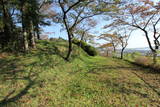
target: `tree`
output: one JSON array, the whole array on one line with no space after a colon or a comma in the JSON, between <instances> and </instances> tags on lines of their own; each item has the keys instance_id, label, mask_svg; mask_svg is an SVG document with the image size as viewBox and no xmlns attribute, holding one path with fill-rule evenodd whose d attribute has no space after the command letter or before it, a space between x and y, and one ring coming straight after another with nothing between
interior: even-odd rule
<instances>
[{"instance_id":1,"label":"tree","mask_svg":"<svg viewBox=\"0 0 160 107\"><path fill-rule=\"evenodd\" d=\"M133 30L129 31L128 32L126 28L121 29L124 31L122 33L118 33L118 36L121 48L121 59L123 59L123 57L124 51L128 44L128 41L130 37Z\"/></svg>"},{"instance_id":2,"label":"tree","mask_svg":"<svg viewBox=\"0 0 160 107\"><path fill-rule=\"evenodd\" d=\"M114 17L116 21L114 22L122 23L126 25L129 25L142 31L144 34L147 40L149 47L151 50L153 54L153 59L154 65L156 62L157 51L159 48L159 42L160 34L159 30L158 25L160 21L160 14L159 16L160 10L159 12L160 7L160 3L156 3L150 0L137 0L133 2L126 2L122 7L121 13L120 11L117 15L118 16L112 16ZM153 42L152 40L153 37Z\"/></svg>"},{"instance_id":3,"label":"tree","mask_svg":"<svg viewBox=\"0 0 160 107\"><path fill-rule=\"evenodd\" d=\"M71 54L72 50L72 40L74 36L74 33L73 33L77 25L79 24L86 19L90 18L97 15L102 15L100 14L110 12L116 8L112 5L115 5L119 0L108 1L94 0L78 0L74 1L58 0L58 2L62 11L62 14L60 15L62 18L62 22L64 25L68 35L68 40L69 46L67 55L65 59L68 60Z\"/></svg>"},{"instance_id":4,"label":"tree","mask_svg":"<svg viewBox=\"0 0 160 107\"><path fill-rule=\"evenodd\" d=\"M36 34L37 40L38 38L40 41L41 37L40 39L41 27L39 26L47 26L51 25L51 22L53 21L51 21L56 15L55 11L53 9L53 3L54 5L53 0L39 0L38 3L38 9L37 10L38 14L37 18L35 22L35 29L34 29Z\"/></svg>"},{"instance_id":5,"label":"tree","mask_svg":"<svg viewBox=\"0 0 160 107\"><path fill-rule=\"evenodd\" d=\"M66 30L68 34L68 38L69 44L68 53L65 59L68 60L70 56L72 49L72 39L73 35L72 31L74 26L75 26L79 17L81 13L80 12L76 19L71 27L70 28L67 21L68 17L67 15L71 10L71 9L77 5L82 1L80 0L79 0L71 5L70 7L69 5L67 9L65 9L65 6L67 5L64 5L68 3L65 1L58 0L60 6L63 13L63 17L62 15L63 19L63 22L65 26Z\"/></svg>"},{"instance_id":6,"label":"tree","mask_svg":"<svg viewBox=\"0 0 160 107\"><path fill-rule=\"evenodd\" d=\"M107 57L111 55L113 51L113 47L111 43L105 43L107 44L100 45L99 48L101 55L106 56L107 56Z\"/></svg>"},{"instance_id":7,"label":"tree","mask_svg":"<svg viewBox=\"0 0 160 107\"><path fill-rule=\"evenodd\" d=\"M85 19L90 18L88 17L92 17L96 14L91 14L90 12L87 12L88 10L87 9L88 7L89 9L89 4L93 2L94 1L89 1L79 0L75 2L68 1L62 0L58 0L58 2L61 8L62 12L62 18L63 16L62 22L64 25L66 29L68 36L68 42L69 44L67 56L65 57L66 61L67 59L68 61L72 51L72 40L74 36L74 33L73 33L76 26L78 24L84 20Z\"/></svg>"},{"instance_id":8,"label":"tree","mask_svg":"<svg viewBox=\"0 0 160 107\"><path fill-rule=\"evenodd\" d=\"M76 35L76 39L77 38L81 40L86 42L89 41L93 41L93 40L95 36L91 34L90 35L90 30L94 28L97 24L97 21L92 18L87 19L84 23L82 23L77 26L76 27L74 33Z\"/></svg>"},{"instance_id":9,"label":"tree","mask_svg":"<svg viewBox=\"0 0 160 107\"><path fill-rule=\"evenodd\" d=\"M125 24L121 23L115 23L115 20L114 22L109 24L110 25L106 25L105 24L104 29L109 29L109 31L115 32L113 33L118 36L115 38L118 38L118 40L119 43L118 44L121 48L121 50L120 55L122 60L123 58L124 51L128 44L128 41L131 35L131 33L136 29L134 29L131 27L127 25L127 27Z\"/></svg>"},{"instance_id":10,"label":"tree","mask_svg":"<svg viewBox=\"0 0 160 107\"><path fill-rule=\"evenodd\" d=\"M47 20L47 24L45 19L49 19L51 15L51 12L44 15L43 15L41 11L49 9L50 8L42 8L44 7L52 2L51 0L1 0L0 3L0 44L2 48L12 50L18 49L19 50L24 49L22 50L27 51L31 48L35 48L36 47L35 42L36 32L38 36L39 32L40 34L40 25L49 25ZM52 16L53 18L53 13Z\"/></svg>"},{"instance_id":11,"label":"tree","mask_svg":"<svg viewBox=\"0 0 160 107\"><path fill-rule=\"evenodd\" d=\"M119 39L117 34L115 32L114 34L104 33L105 34L101 34L99 37L99 39L102 39L106 41L107 43L103 45L103 47L107 46L108 47L109 46L113 48L114 54L116 52L116 48L119 44Z\"/></svg>"},{"instance_id":12,"label":"tree","mask_svg":"<svg viewBox=\"0 0 160 107\"><path fill-rule=\"evenodd\" d=\"M0 36L1 40L1 45L3 49L6 44L7 47L11 39L13 32L12 28L13 29L14 28L12 16L11 9L12 11L13 7L11 4L14 2L10 1L2 0L0 2L1 6L0 7L0 11L2 15L1 16L1 25L2 23L1 28L1 36L0 34L1 38Z\"/></svg>"},{"instance_id":13,"label":"tree","mask_svg":"<svg viewBox=\"0 0 160 107\"><path fill-rule=\"evenodd\" d=\"M28 1L30 0L23 0L21 1L20 2L21 18L22 26L23 38L23 42L24 50L27 51L29 50L29 46L32 46L30 47L35 48L35 42L33 33L34 25L33 26L34 22L34 16L36 16L36 9L32 6L36 5L33 3L37 1L32 0ZM28 43L28 39L29 37L29 41Z\"/></svg>"}]
</instances>

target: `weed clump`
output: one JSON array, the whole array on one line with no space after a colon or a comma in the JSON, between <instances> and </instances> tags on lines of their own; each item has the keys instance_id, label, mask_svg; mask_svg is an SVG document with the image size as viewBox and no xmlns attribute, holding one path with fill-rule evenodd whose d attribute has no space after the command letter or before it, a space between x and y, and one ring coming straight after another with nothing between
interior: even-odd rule
<instances>
[{"instance_id":1,"label":"weed clump","mask_svg":"<svg viewBox=\"0 0 160 107\"><path fill-rule=\"evenodd\" d=\"M135 58L135 63L146 66L150 65L152 63L152 59L145 56L139 56Z\"/></svg>"}]
</instances>

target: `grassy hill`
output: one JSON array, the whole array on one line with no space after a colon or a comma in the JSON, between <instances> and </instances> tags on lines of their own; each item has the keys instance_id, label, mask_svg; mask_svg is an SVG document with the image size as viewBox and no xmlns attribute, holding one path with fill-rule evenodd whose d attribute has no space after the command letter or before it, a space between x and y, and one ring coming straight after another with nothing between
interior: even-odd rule
<instances>
[{"instance_id":1,"label":"grassy hill","mask_svg":"<svg viewBox=\"0 0 160 107\"><path fill-rule=\"evenodd\" d=\"M158 107L160 104L160 76L154 73L147 69L141 68L124 61L118 59L112 58L106 58L98 56L92 57L87 55L83 50L78 47L74 45L73 53L69 62L67 62L63 59L66 54L67 48L67 43L63 40L55 40L51 42L45 41L38 41L37 49L33 50L26 55L22 54L17 55L1 53L0 60L0 107L87 107L151 107Z\"/></svg>"}]
</instances>

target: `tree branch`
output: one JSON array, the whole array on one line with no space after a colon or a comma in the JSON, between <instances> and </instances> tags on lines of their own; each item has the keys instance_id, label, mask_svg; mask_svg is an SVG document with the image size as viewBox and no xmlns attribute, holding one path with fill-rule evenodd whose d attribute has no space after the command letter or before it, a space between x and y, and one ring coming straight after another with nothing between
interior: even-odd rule
<instances>
[{"instance_id":1,"label":"tree branch","mask_svg":"<svg viewBox=\"0 0 160 107\"><path fill-rule=\"evenodd\" d=\"M143 29L145 29L149 23L155 15L154 13L149 19L145 25Z\"/></svg>"},{"instance_id":2,"label":"tree branch","mask_svg":"<svg viewBox=\"0 0 160 107\"><path fill-rule=\"evenodd\" d=\"M78 0L78 1L69 7L65 12L67 13L74 7L79 4L82 0ZM61 0L59 0L59 1L60 1Z\"/></svg>"}]
</instances>

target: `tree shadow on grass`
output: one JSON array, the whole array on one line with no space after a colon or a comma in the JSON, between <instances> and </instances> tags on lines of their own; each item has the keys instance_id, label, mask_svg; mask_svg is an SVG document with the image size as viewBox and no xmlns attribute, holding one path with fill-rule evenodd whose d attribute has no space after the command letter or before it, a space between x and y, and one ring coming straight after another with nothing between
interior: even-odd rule
<instances>
[{"instance_id":1,"label":"tree shadow on grass","mask_svg":"<svg viewBox=\"0 0 160 107\"><path fill-rule=\"evenodd\" d=\"M118 66L112 67L114 66L110 66L104 65L106 66L99 66L101 67L93 66L88 67L90 68L88 72L89 73L94 73L98 72L96 73L101 72L105 72L107 70L122 70L120 69L127 70L139 70L139 68L131 67L124 67Z\"/></svg>"},{"instance_id":2,"label":"tree shadow on grass","mask_svg":"<svg viewBox=\"0 0 160 107\"><path fill-rule=\"evenodd\" d=\"M147 98L150 102L151 103L153 104L154 103L159 105L160 103L160 102L158 99L154 99L153 101L153 96L150 96L152 95L148 93L148 90L147 92L141 91L140 90L144 88L149 88L147 84L143 84L139 83L139 84L132 82L127 83L129 82L120 82L116 81L112 82L114 81L111 82L110 80L105 80L104 83L106 83L106 87L112 87L109 89L113 89L111 91L114 93L123 94L128 96L129 95L133 95L133 94L140 97L141 98ZM126 83L127 85L129 87L126 87ZM137 86L138 84L138 88Z\"/></svg>"},{"instance_id":3,"label":"tree shadow on grass","mask_svg":"<svg viewBox=\"0 0 160 107\"><path fill-rule=\"evenodd\" d=\"M35 52L37 53L32 55L36 56L49 55L57 55L62 58L64 59L66 58L62 55L65 54L59 50L57 46L51 46L53 47L48 47L44 49L40 48L39 47L38 52Z\"/></svg>"},{"instance_id":4,"label":"tree shadow on grass","mask_svg":"<svg viewBox=\"0 0 160 107\"><path fill-rule=\"evenodd\" d=\"M134 94L143 98L148 98L149 97L148 94L140 92L134 89L128 88L125 87L124 84L128 84L126 85L136 88L140 88L139 89L147 86L141 84L140 83L138 87L137 87L137 83L133 83L123 82L122 83L114 81L114 83L112 80L112 82L109 80L105 80L104 82L106 85L106 87L111 87L112 90L111 91L115 93L120 93L128 95L130 94Z\"/></svg>"},{"instance_id":5,"label":"tree shadow on grass","mask_svg":"<svg viewBox=\"0 0 160 107\"><path fill-rule=\"evenodd\" d=\"M12 95L15 93L15 90L14 90L11 92L7 96L5 96L3 100L0 101L0 105L2 107L8 104L8 103L10 103L10 102L14 102L20 99L21 97L24 96L25 94L27 94L28 90L34 85L34 81L30 79L29 77L28 78L26 78L28 80L28 85L26 85L24 89L14 96L16 96L10 97ZM10 97L10 98L9 97Z\"/></svg>"},{"instance_id":6,"label":"tree shadow on grass","mask_svg":"<svg viewBox=\"0 0 160 107\"><path fill-rule=\"evenodd\" d=\"M25 70L21 69L17 66L17 62L18 62L21 60L17 58L10 59L4 58L0 58L0 81L4 82L9 79L11 78L15 78L20 74L25 72Z\"/></svg>"},{"instance_id":7,"label":"tree shadow on grass","mask_svg":"<svg viewBox=\"0 0 160 107\"><path fill-rule=\"evenodd\" d=\"M40 48L39 47L38 51L35 55L35 56L39 56L39 57L43 55L47 55L45 56L50 55L56 55L63 59L65 62L66 60L66 56L68 52L68 47L64 44L60 45L62 44L58 44L57 46L53 45L54 46L50 46L44 49ZM79 57L80 51L78 54L79 49L77 49L78 47L77 46L73 46L73 47L69 61L69 62L77 58L81 58ZM63 48L65 49L62 49Z\"/></svg>"},{"instance_id":8,"label":"tree shadow on grass","mask_svg":"<svg viewBox=\"0 0 160 107\"><path fill-rule=\"evenodd\" d=\"M20 69L19 66L21 66L16 64L16 63L21 60L17 58L13 59L4 59L6 58L2 59L1 57L0 62L0 67L1 65L0 72L0 76L1 76L0 80L2 84L2 87L4 82L4 86L6 84L8 84L8 82L11 82L11 85L17 85L14 83L17 83L19 79L20 80L24 80L28 82L28 84L23 88L22 89L21 91L17 93L16 92L16 88L17 88L21 89L21 87L13 87L13 90L10 92L5 96L4 96L2 100L0 100L0 107L6 106L11 102L15 102L20 99L21 99L22 96L26 95L28 91L35 83L36 78L38 77L36 73L32 72L34 65L32 67L30 70L31 71L27 71L23 69ZM8 90L10 89L5 89ZM16 93L16 95L14 94ZM24 73L26 74L23 74Z\"/></svg>"},{"instance_id":9,"label":"tree shadow on grass","mask_svg":"<svg viewBox=\"0 0 160 107\"><path fill-rule=\"evenodd\" d=\"M144 79L136 73L137 70L146 70L148 69L144 69L140 67L134 67L136 66L132 67L128 67L114 66L115 67L104 65L106 66L99 66L101 67L94 66L90 66L90 70L86 73L92 73L98 75L101 73L99 72L106 72L110 70L128 70L132 73L137 77L143 81L143 82L147 85L140 88L142 88L147 86L149 88L159 96L160 96L160 92L153 87L150 83L146 82L146 80ZM140 96L146 98L144 97L148 97L148 95L144 93L140 93L140 92L135 90L124 88L126 87L122 87L122 85L118 83L112 83L112 86L110 87L115 87L115 90L117 86L119 91L120 92L128 94L132 93ZM131 86L135 87L136 86L137 88L137 84L131 84ZM160 102L158 102L159 103L160 105ZM138 71L140 72L142 71ZM109 83L108 81L107 83Z\"/></svg>"},{"instance_id":10,"label":"tree shadow on grass","mask_svg":"<svg viewBox=\"0 0 160 107\"><path fill-rule=\"evenodd\" d=\"M18 63L19 59L7 59L3 58L3 60L1 57L0 62L0 73L4 73L2 72L5 71L5 73L12 73L8 71L10 71L18 67L15 65L17 61Z\"/></svg>"},{"instance_id":11,"label":"tree shadow on grass","mask_svg":"<svg viewBox=\"0 0 160 107\"><path fill-rule=\"evenodd\" d=\"M8 80L12 83L13 82L10 81L14 81L13 83L18 83L16 82L19 80L25 80L29 83L23 88L19 87L21 90L20 92L16 93L16 88L18 88L17 86L15 89L15 85L13 90L14 91L8 92L7 93L9 93L5 96L1 97L0 103L0 107L5 106L11 103L11 102L15 102L14 103L18 100L22 98L22 96L26 95L27 94L29 89L37 82L34 78L35 78L39 77L37 76L39 72L38 71L34 72L34 70L32 73L32 68L35 67L39 66L41 67L53 65L52 66L60 65L58 64L63 61L60 60L58 61L55 60L55 64L51 58L51 55L56 55L64 59L63 52L59 50L59 48L55 46L51 47L49 47L42 49L44 48L37 49L35 53L27 54L26 54L25 58L36 57L40 58L39 59L39 60L32 61L31 63L22 65L20 64L16 64L20 61L22 61L22 59L18 58L14 58L10 59L0 58L0 78L1 76L0 80L2 83L2 87L4 82L4 87ZM23 68L29 67L33 66L32 67L30 70L30 71L23 69L19 68L19 66L23 66ZM4 93L6 94L6 92ZM45 59L46 58L48 59ZM26 76L27 75L29 76ZM13 84L14 85L16 84Z\"/></svg>"}]
</instances>

